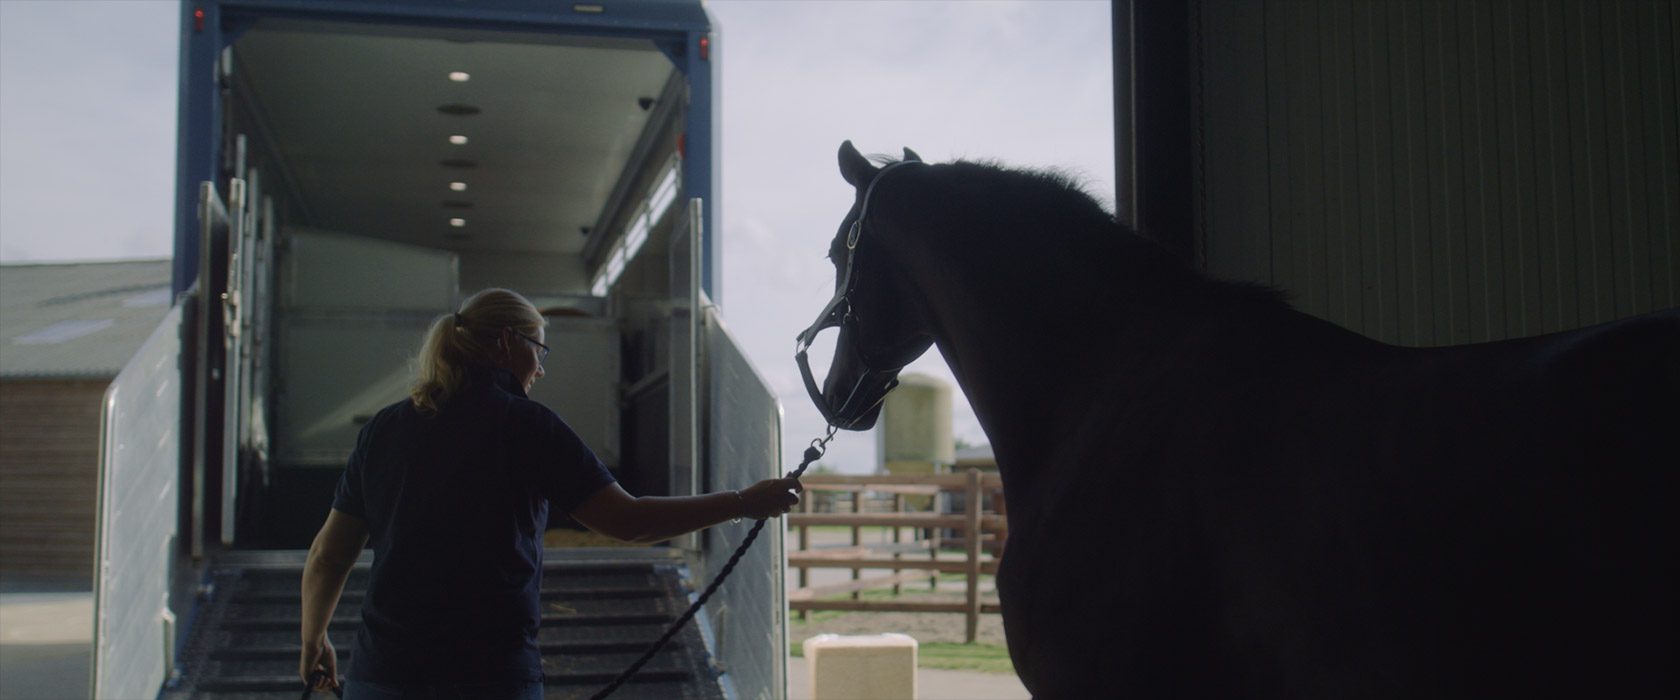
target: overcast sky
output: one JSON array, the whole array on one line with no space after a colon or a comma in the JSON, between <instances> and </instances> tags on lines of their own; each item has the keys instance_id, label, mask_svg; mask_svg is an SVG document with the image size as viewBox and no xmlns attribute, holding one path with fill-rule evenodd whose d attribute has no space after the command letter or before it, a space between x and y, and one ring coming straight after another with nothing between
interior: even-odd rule
<instances>
[{"instance_id":1,"label":"overcast sky","mask_svg":"<svg viewBox=\"0 0 1680 700\"><path fill-rule=\"evenodd\" d=\"M727 324L783 401L785 457L792 461L823 426L792 361L793 340L833 294L833 270L823 255L853 195L836 170L835 151L848 138L866 153L896 154L907 145L931 162L970 158L1070 171L1106 203L1112 200L1113 170L1109 3L1105 0L840 1L724 0L707 3L718 25L722 99L723 310ZM147 0L0 0L0 260L8 262L169 257L171 249L177 44L176 3ZM875 468L875 437L842 432L824 461L845 472L867 472ZM953 434L971 443L987 442L958 390ZM906 370L951 378L936 350Z\"/></svg>"}]
</instances>

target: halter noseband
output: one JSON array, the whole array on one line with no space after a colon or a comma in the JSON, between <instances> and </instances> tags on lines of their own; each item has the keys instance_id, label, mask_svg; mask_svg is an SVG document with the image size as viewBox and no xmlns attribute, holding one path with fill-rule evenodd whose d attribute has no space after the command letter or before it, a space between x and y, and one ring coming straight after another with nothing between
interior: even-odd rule
<instances>
[{"instance_id":1,"label":"halter noseband","mask_svg":"<svg viewBox=\"0 0 1680 700\"><path fill-rule=\"evenodd\" d=\"M920 163L920 161L904 160L884 166L871 181L865 192L859 214L848 230L846 243L848 255L836 293L822 310L813 324L798 335L795 358L808 392L827 422L832 426L852 428L862 415L874 408L897 383L896 374L903 366L877 369L858 359L864 370L853 384L839 408L831 409L810 370L807 352L818 333L827 328L840 326L853 319L850 296L854 290L856 281L852 274L856 257L855 250L861 236L862 224L868 213L873 192L887 173L901 166ZM868 380L889 374L886 390L880 399L868 406L852 406L859 392Z\"/></svg>"}]
</instances>

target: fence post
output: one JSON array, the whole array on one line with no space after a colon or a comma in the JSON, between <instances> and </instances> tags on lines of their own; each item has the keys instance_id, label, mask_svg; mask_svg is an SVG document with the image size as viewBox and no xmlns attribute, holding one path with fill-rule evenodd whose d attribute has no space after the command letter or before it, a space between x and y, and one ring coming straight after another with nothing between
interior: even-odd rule
<instances>
[{"instance_id":1,"label":"fence post","mask_svg":"<svg viewBox=\"0 0 1680 700\"><path fill-rule=\"evenodd\" d=\"M930 561L938 561L943 542L942 527L935 526L926 529L928 537ZM931 514L936 515L943 515L949 502L947 492L941 490L935 492L931 501ZM938 591L941 573L935 569L930 579L930 588L934 593Z\"/></svg>"},{"instance_id":2,"label":"fence post","mask_svg":"<svg viewBox=\"0 0 1680 700\"><path fill-rule=\"evenodd\" d=\"M967 562L967 578L966 642L972 644L977 640L977 628L981 607L979 588L981 569L980 559L982 531L981 525L982 491L982 477L979 468L970 467L968 471L966 498L966 528L965 539Z\"/></svg>"},{"instance_id":3,"label":"fence post","mask_svg":"<svg viewBox=\"0 0 1680 700\"><path fill-rule=\"evenodd\" d=\"M1007 542L1008 531L1007 510L1007 503L1004 490L1000 487L992 492L993 502L993 513L1005 517L1000 530L994 533L993 561L1001 561Z\"/></svg>"},{"instance_id":4,"label":"fence post","mask_svg":"<svg viewBox=\"0 0 1680 700\"><path fill-rule=\"evenodd\" d=\"M892 534L892 541L894 545L892 556L894 560L902 559L902 550L900 546L902 542L902 530L901 526L894 524ZM904 513L905 498L902 493L894 493L894 515L900 515ZM902 592L902 585L895 579L893 586L893 595L896 599ZM893 573L895 577L901 573L902 569L894 568Z\"/></svg>"},{"instance_id":5,"label":"fence post","mask_svg":"<svg viewBox=\"0 0 1680 700\"><path fill-rule=\"evenodd\" d=\"M861 513L863 495L862 484L859 489L852 492L852 511L854 515ZM851 528L851 544L854 549L861 546L861 528L855 524ZM856 581L861 578L861 570L854 567L851 571L851 580ZM861 591L854 590L851 594L851 600L861 600Z\"/></svg>"},{"instance_id":6,"label":"fence post","mask_svg":"<svg viewBox=\"0 0 1680 700\"><path fill-rule=\"evenodd\" d=\"M799 526L798 549L801 553L808 552L810 548L810 526L803 524ZM813 512L813 503L815 499L815 493L807 492L801 500L801 506L802 512L808 514ZM798 569L798 583L800 589L808 588L810 584L808 567L801 565ZM808 621L809 611L802 609L798 611L798 620L803 621Z\"/></svg>"}]
</instances>

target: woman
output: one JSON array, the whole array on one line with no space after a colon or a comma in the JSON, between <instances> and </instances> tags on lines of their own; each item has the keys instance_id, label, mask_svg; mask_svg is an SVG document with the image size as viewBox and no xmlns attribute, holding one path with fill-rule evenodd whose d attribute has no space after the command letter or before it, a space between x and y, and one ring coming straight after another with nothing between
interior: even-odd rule
<instances>
[{"instance_id":1,"label":"woman","mask_svg":"<svg viewBox=\"0 0 1680 700\"><path fill-rule=\"evenodd\" d=\"M740 517L765 518L786 513L798 500L799 483L793 479L764 480L745 489L685 497L634 497L623 490L596 456L558 416L526 395L543 373L545 320L526 298L508 290L488 289L470 297L458 313L440 316L426 336L411 397L383 409L361 430L327 519L311 547L303 576L300 675L323 690L337 683L336 652L327 637L327 626L355 559L369 542L376 552L346 686L346 699L400 698L406 689L422 697L541 698L543 679L537 642L543 535L551 506L594 531L627 542L653 543Z\"/></svg>"}]
</instances>

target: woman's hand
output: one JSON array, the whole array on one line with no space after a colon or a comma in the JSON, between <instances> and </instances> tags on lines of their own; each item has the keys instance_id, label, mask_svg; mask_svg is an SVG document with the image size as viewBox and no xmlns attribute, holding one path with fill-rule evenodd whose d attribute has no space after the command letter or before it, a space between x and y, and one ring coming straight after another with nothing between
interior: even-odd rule
<instances>
[{"instance_id":1,"label":"woman's hand","mask_svg":"<svg viewBox=\"0 0 1680 700\"><path fill-rule=\"evenodd\" d=\"M336 669L336 649L324 634L318 644L304 644L300 657L299 673L303 681L312 690L330 690L338 687L338 673ZM312 680L312 674L319 674Z\"/></svg>"},{"instance_id":2,"label":"woman's hand","mask_svg":"<svg viewBox=\"0 0 1680 700\"><path fill-rule=\"evenodd\" d=\"M743 517L755 519L763 519L785 514L801 501L798 494L804 489L796 478L766 479L737 492L743 504Z\"/></svg>"}]
</instances>

